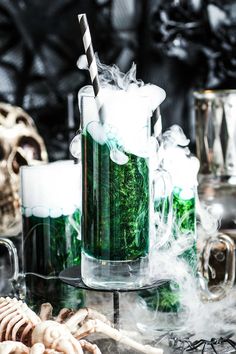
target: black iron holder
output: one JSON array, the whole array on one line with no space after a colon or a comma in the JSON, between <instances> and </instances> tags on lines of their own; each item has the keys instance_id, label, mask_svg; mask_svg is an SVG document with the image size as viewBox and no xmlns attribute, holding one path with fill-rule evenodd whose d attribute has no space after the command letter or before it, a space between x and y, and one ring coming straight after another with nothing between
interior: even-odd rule
<instances>
[{"instance_id":1,"label":"black iron holder","mask_svg":"<svg viewBox=\"0 0 236 354\"><path fill-rule=\"evenodd\" d=\"M65 269L59 275L60 280L74 287L90 291L107 292L111 292L113 295L113 319L115 328L119 329L120 311L120 293L131 292L156 288L161 285L166 281L164 280L159 280L154 283L147 286L133 289L108 289L92 288L85 285L82 280L81 275L81 270L80 266L76 266ZM196 350L201 350L201 353L205 353L205 349L207 348L212 350L216 353L221 353L224 344L228 345L231 353L232 349L236 349L236 342L231 339L231 335L223 337L217 339L213 338L210 340L200 339L192 342L188 336L185 338L181 338L173 333L169 333L169 346L176 350L181 350L181 352L194 352L194 354ZM217 345L220 346L218 351ZM166 332L165 336L168 334Z\"/></svg>"},{"instance_id":2,"label":"black iron holder","mask_svg":"<svg viewBox=\"0 0 236 354\"><path fill-rule=\"evenodd\" d=\"M159 286L164 282L166 281L160 280L159 280L149 285L142 287L138 288L134 288L120 289L119 288L109 289L91 288L84 284L81 277L81 267L79 266L73 266L62 271L59 275L60 280L74 287L89 291L105 292L109 292L113 294L113 319L114 325L117 329L119 328L120 312L120 293L138 291L145 290L158 287Z\"/></svg>"}]
</instances>

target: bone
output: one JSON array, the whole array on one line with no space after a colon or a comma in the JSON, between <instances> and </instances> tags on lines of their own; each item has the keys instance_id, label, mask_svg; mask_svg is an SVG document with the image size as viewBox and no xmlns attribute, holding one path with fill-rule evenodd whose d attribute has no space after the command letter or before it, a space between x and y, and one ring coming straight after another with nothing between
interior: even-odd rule
<instances>
[{"instance_id":1,"label":"bone","mask_svg":"<svg viewBox=\"0 0 236 354\"><path fill-rule=\"evenodd\" d=\"M28 340L27 339L29 335L29 334L32 330L32 323L28 323L25 328L24 328L20 338L20 341L24 342Z\"/></svg>"},{"instance_id":2,"label":"bone","mask_svg":"<svg viewBox=\"0 0 236 354\"><path fill-rule=\"evenodd\" d=\"M0 354L9 354L13 352L17 354L84 354L85 351L94 354L102 354L96 344L92 344L81 338L93 333L101 333L127 346L134 348L140 352L148 354L162 354L163 350L138 343L133 339L129 338L126 334L113 328L105 316L95 310L88 308L80 309L75 313L69 309L62 309L55 320L52 316L52 306L48 303L42 305L40 313L41 319L24 303L15 299L5 298L0 298L0 304L1 314L8 314L0 320L0 332L1 340L10 339L13 341L6 340L0 344ZM25 344L33 346L29 349ZM52 320L44 320L48 318L52 317ZM22 341L15 343L16 339ZM14 309L10 312L10 306Z\"/></svg>"},{"instance_id":3,"label":"bone","mask_svg":"<svg viewBox=\"0 0 236 354\"><path fill-rule=\"evenodd\" d=\"M63 323L64 321L68 319L73 315L74 315L75 312L73 310L66 308L62 308L64 309L61 309L58 315L55 320L55 321L59 323Z\"/></svg>"},{"instance_id":4,"label":"bone","mask_svg":"<svg viewBox=\"0 0 236 354\"><path fill-rule=\"evenodd\" d=\"M42 321L48 320L52 318L52 311L53 309L51 304L49 303L44 303L41 305L40 312L39 316Z\"/></svg>"},{"instance_id":5,"label":"bone","mask_svg":"<svg viewBox=\"0 0 236 354\"><path fill-rule=\"evenodd\" d=\"M6 340L10 340L11 338L11 333L12 329L15 325L22 317L19 313L18 315L13 317L8 323L6 329L5 338Z\"/></svg>"},{"instance_id":6,"label":"bone","mask_svg":"<svg viewBox=\"0 0 236 354\"><path fill-rule=\"evenodd\" d=\"M1 145L3 148L4 155L0 162L0 191L1 195L0 206L0 234L11 236L18 235L21 231L21 219L20 206L19 189L20 185L19 170L21 164L30 165L34 164L35 162L40 163L47 161L47 152L42 138L38 133L36 127L32 118L24 111L21 108L0 102L0 127ZM24 143L22 147L18 145L24 140Z\"/></svg>"},{"instance_id":7,"label":"bone","mask_svg":"<svg viewBox=\"0 0 236 354\"><path fill-rule=\"evenodd\" d=\"M17 308L17 304L13 305L12 304L8 304L8 305L3 307L1 310L0 321L7 315L14 312Z\"/></svg>"},{"instance_id":8,"label":"bone","mask_svg":"<svg viewBox=\"0 0 236 354\"><path fill-rule=\"evenodd\" d=\"M38 324L34 329L32 333L32 344L39 342L44 343L45 347L57 350L65 354L83 354L83 351L79 342L72 335L69 330L65 325L49 320L50 321L45 321Z\"/></svg>"},{"instance_id":9,"label":"bone","mask_svg":"<svg viewBox=\"0 0 236 354\"><path fill-rule=\"evenodd\" d=\"M127 345L143 353L148 354L163 354L163 350L158 348L155 348L149 345L144 345L122 334L122 332L115 329L111 327L103 322L99 320L89 320L79 328L79 330L73 335L77 338L80 339L90 334L95 333L102 333L122 344Z\"/></svg>"},{"instance_id":10,"label":"bone","mask_svg":"<svg viewBox=\"0 0 236 354\"><path fill-rule=\"evenodd\" d=\"M29 354L44 354L45 352L45 346L41 343L37 343L33 345L30 350Z\"/></svg>"},{"instance_id":11,"label":"bone","mask_svg":"<svg viewBox=\"0 0 236 354\"><path fill-rule=\"evenodd\" d=\"M18 300L14 298L12 299L8 297L4 298L0 298L0 312L1 314L3 310L4 311L8 308L14 306L11 304L16 303L18 302L16 301ZM20 300L18 303L20 304L21 302Z\"/></svg>"},{"instance_id":12,"label":"bone","mask_svg":"<svg viewBox=\"0 0 236 354\"><path fill-rule=\"evenodd\" d=\"M25 318L23 318L13 327L12 332L12 338L13 340L17 340L17 335L20 328L27 323L27 319Z\"/></svg>"},{"instance_id":13,"label":"bone","mask_svg":"<svg viewBox=\"0 0 236 354\"><path fill-rule=\"evenodd\" d=\"M12 353L19 354L29 354L29 348L22 343L14 341L5 341L1 343L0 344L0 354L8 354Z\"/></svg>"},{"instance_id":14,"label":"bone","mask_svg":"<svg viewBox=\"0 0 236 354\"><path fill-rule=\"evenodd\" d=\"M97 346L96 344L93 344L85 340L80 340L81 347L87 351L88 351L93 354L102 354L100 350Z\"/></svg>"},{"instance_id":15,"label":"bone","mask_svg":"<svg viewBox=\"0 0 236 354\"><path fill-rule=\"evenodd\" d=\"M82 308L84 309L79 309L72 317L65 322L66 325L70 330L72 333L78 327L78 323L79 324L86 320L91 319L98 319L103 322L111 326L111 322L102 314L95 310L90 308Z\"/></svg>"},{"instance_id":16,"label":"bone","mask_svg":"<svg viewBox=\"0 0 236 354\"><path fill-rule=\"evenodd\" d=\"M0 328L0 340L2 340L4 338L5 334L6 328L8 324L17 314L17 312L14 312L9 314L1 321Z\"/></svg>"}]
</instances>

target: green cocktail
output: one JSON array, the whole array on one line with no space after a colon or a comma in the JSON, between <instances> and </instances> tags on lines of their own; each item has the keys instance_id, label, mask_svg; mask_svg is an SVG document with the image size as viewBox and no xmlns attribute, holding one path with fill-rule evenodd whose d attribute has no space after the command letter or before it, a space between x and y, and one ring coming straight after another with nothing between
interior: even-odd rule
<instances>
[{"instance_id":1,"label":"green cocktail","mask_svg":"<svg viewBox=\"0 0 236 354\"><path fill-rule=\"evenodd\" d=\"M49 216L45 217L38 217L33 215L26 217L23 210L23 238L24 260L23 266L25 274L26 273L30 272L48 276L58 275L62 270L73 265L80 264L81 253L80 224L81 213L79 209L77 209L70 215L63 215L53 218Z\"/></svg>"},{"instance_id":2,"label":"green cocktail","mask_svg":"<svg viewBox=\"0 0 236 354\"><path fill-rule=\"evenodd\" d=\"M170 198L160 198L155 201L155 211L162 214L162 223L168 223L168 214L172 212L172 236L166 244L164 249L169 250L175 242L177 243L180 237L187 237L191 238L190 246L179 255L179 258L183 260L189 272L195 277L197 270L197 256L196 233L196 210L194 190L188 190L188 196L183 188L175 187ZM177 313L183 309L183 305L180 300L181 288L181 284L176 283L174 280L169 280L159 287L154 291L152 290L141 293L141 295L146 301L149 308L167 313ZM172 210L169 209L171 205Z\"/></svg>"},{"instance_id":3,"label":"green cocktail","mask_svg":"<svg viewBox=\"0 0 236 354\"><path fill-rule=\"evenodd\" d=\"M104 124L100 124L96 108L94 98L90 91L86 88L80 92L80 109L82 121L82 188L83 192L82 213L82 261L81 266L83 282L91 287L111 289L138 288L149 282L148 266L150 229L150 211L153 206L153 201L151 197L151 184L149 152L149 140L151 136L151 119L154 109L150 108L149 93L144 86L134 91L114 90L105 92L105 98L104 103L106 111ZM156 120L160 117L156 114Z\"/></svg>"},{"instance_id":4,"label":"green cocktail","mask_svg":"<svg viewBox=\"0 0 236 354\"><path fill-rule=\"evenodd\" d=\"M69 285L63 284L59 278L60 272L71 266L79 265L81 260L81 195L78 185L81 185L81 175L80 166L73 163L73 161L62 161L64 162L53 163L37 166L25 166L21 168L21 189L23 232L22 238L23 258L23 270L25 278L26 290L26 298L31 307L36 308L42 301L51 303L56 311L64 307L69 307L76 308L82 305L83 299L83 293L79 290L73 290Z\"/></svg>"},{"instance_id":5,"label":"green cocktail","mask_svg":"<svg viewBox=\"0 0 236 354\"><path fill-rule=\"evenodd\" d=\"M127 163L123 165L119 165L113 162L110 158L110 151L106 145L100 145L92 139L90 135L86 134L82 139L83 162L85 161L83 172L83 197L84 201L83 208L83 250L86 255L100 260L121 261L134 261L147 255L149 242L149 189L148 168L146 159L129 154L129 159Z\"/></svg>"},{"instance_id":6,"label":"green cocktail","mask_svg":"<svg viewBox=\"0 0 236 354\"><path fill-rule=\"evenodd\" d=\"M178 242L178 236L183 235L187 235L192 237L192 245L179 256L190 266L190 268L195 276L196 275L197 269L197 251L196 228L196 208L195 201L194 188L192 191L192 196L190 197L183 196L183 188L175 188L173 192L173 206L174 220L173 233L174 237Z\"/></svg>"}]
</instances>

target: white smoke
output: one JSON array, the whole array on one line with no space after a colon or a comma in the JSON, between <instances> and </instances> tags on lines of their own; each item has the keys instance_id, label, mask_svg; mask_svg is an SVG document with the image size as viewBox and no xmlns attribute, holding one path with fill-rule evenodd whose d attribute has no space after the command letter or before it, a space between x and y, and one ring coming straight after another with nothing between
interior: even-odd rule
<instances>
[{"instance_id":1,"label":"white smoke","mask_svg":"<svg viewBox=\"0 0 236 354\"><path fill-rule=\"evenodd\" d=\"M118 164L124 164L128 162L128 158L126 154L130 153L142 157L148 157L150 123L152 115L165 98L166 95L163 89L155 85L145 84L140 80L136 80L136 67L135 63L127 73L122 73L116 65L108 66L100 63L99 59L97 58L100 86L101 84L100 96L103 104L105 120L105 124L101 125L94 98L92 86L86 89L87 98L82 89L79 96L83 100L87 100L87 108L82 103L83 109L83 127L92 137L96 141L100 144L106 144L110 151L110 157L112 161ZM80 68L87 68L86 57L82 56L77 63Z\"/></svg>"},{"instance_id":2,"label":"white smoke","mask_svg":"<svg viewBox=\"0 0 236 354\"><path fill-rule=\"evenodd\" d=\"M119 89L127 91L133 87L140 87L144 86L144 82L142 80L138 80L136 77L136 64L133 63L130 69L127 73L122 73L119 68L115 65L109 66L102 63L100 61L97 56L97 60L99 76L102 87L108 87L112 89L116 88Z\"/></svg>"},{"instance_id":3,"label":"white smoke","mask_svg":"<svg viewBox=\"0 0 236 354\"><path fill-rule=\"evenodd\" d=\"M191 333L195 339L216 337L226 333L234 333L236 312L232 310L232 305L235 305L235 291L226 292L226 297L216 302L204 301L202 295L204 288L205 298L210 295L207 282L202 276L195 273L189 263L183 256L184 252L196 246L196 238L198 238L198 253L206 241L210 237L217 239L219 220L210 209L200 204L197 193L199 162L197 158L191 154L188 147L189 141L179 126L174 125L157 140L156 137L147 137L148 123L153 113L165 98L165 92L159 87L152 85L147 85L136 79L136 68L134 64L128 73L122 74L116 66L109 67L98 62L100 78L106 112L106 117L104 127L99 126L99 119L91 89L90 109L84 115L84 127L98 143L104 143L104 133L107 146L111 152L111 158L114 162L122 164L127 162L126 154L130 153L143 157L148 157L150 171L155 187L153 191L154 202L164 198L165 201L158 211L152 210L153 229L151 236L150 275L150 283L160 280L170 280L178 285L179 301L182 309L176 314L161 313L158 309L158 302L155 310L150 310L146 305L145 300L140 297L136 303L127 296L127 302L123 299L126 308L123 312L122 323L130 329L131 325L130 311L134 321L147 337L155 336L161 331L177 329L182 333ZM195 206L198 217L197 234L189 230L181 231L176 223L172 208L172 193L175 188L179 189L182 200L189 200L195 198ZM79 61L79 66L85 68L87 59L83 56ZM173 237L173 228L180 232ZM172 325L171 321L176 317L177 321ZM167 206L170 212L166 215Z\"/></svg>"},{"instance_id":4,"label":"white smoke","mask_svg":"<svg viewBox=\"0 0 236 354\"><path fill-rule=\"evenodd\" d=\"M114 64L114 65L110 66L100 62L98 55L96 53L96 60L99 76L99 80L102 88L108 88L112 90L117 89L128 91L126 90L130 89L133 85L136 87L140 87L144 85L143 80L137 80L136 75L136 64L133 63L129 71L126 73L121 72L118 66ZM88 64L86 55L81 55L78 60L77 65L79 69L88 69Z\"/></svg>"},{"instance_id":5,"label":"white smoke","mask_svg":"<svg viewBox=\"0 0 236 354\"><path fill-rule=\"evenodd\" d=\"M209 340L214 337L235 333L236 311L231 308L236 305L235 291L229 288L223 289L220 284L215 290L215 294L211 294L206 279L199 273L195 275L188 261L182 257L183 253L192 248L197 237L198 257L209 236L213 241L217 241L219 220L210 208L200 203L197 193L197 177L199 166L199 160L191 154L187 146L189 141L179 126L174 125L161 136L156 157L155 172L156 186L154 195L156 200L165 197L171 208L167 219L165 213L165 206L155 215L157 228L153 231L155 241L151 249L151 273L152 281L159 280L170 280L178 285L179 299L181 306L179 313L164 313L158 310L158 300L157 302L156 311L150 311L146 305L145 300L141 300L142 305L147 311L146 316L138 314L137 324L147 336L151 333L157 336L162 332L177 330L180 337L189 333L193 334L191 340L204 338ZM172 209L171 192L176 187L181 187L181 198L187 200L194 197L196 210L198 218L197 231L195 235L191 232L182 232L177 228L179 234L173 238L173 226L176 222ZM205 301L206 298L216 299L220 294L219 301ZM158 287L156 290L158 295Z\"/></svg>"}]
</instances>

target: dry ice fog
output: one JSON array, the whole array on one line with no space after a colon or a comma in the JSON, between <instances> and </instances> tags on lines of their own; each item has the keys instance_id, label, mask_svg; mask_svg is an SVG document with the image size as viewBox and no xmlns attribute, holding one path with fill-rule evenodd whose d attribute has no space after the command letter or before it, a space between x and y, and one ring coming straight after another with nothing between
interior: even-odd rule
<instances>
[{"instance_id":1,"label":"dry ice fog","mask_svg":"<svg viewBox=\"0 0 236 354\"><path fill-rule=\"evenodd\" d=\"M232 306L235 302L235 294L233 290L217 301L206 301L208 294L207 282L199 272L193 272L188 260L181 256L197 242L198 256L205 241L208 237L217 237L219 221L211 210L200 203L197 193L199 162L197 158L192 155L188 147L189 142L180 126L174 125L162 133L160 115L152 129L154 134L148 138L142 132L146 125L145 118L148 114L151 121L151 116L158 113L158 107L165 98L165 91L154 85L144 83L136 78L136 68L134 64L126 74L120 72L117 66L109 66L101 64L98 59L99 77L105 103L105 122L104 127L99 126L99 118L94 106L91 116L97 116L96 122L90 122L89 132L96 141L102 144L106 142L111 151L110 158L118 164L125 164L128 158L126 152L147 158L152 182L154 201L165 198L169 206L167 215L164 206L158 210L154 210L151 216L154 220L150 236L150 284L156 279L165 281L167 279L177 283L179 288L179 300L181 304L181 309L177 315L178 319L172 327L168 320L168 315L164 316L158 309L158 300L155 308L150 310L141 295L134 300L134 295L122 295L122 324L128 329L138 327L147 337L156 336L159 331L172 330L180 331L181 335L192 333L192 339L209 338L235 333L235 312ZM195 209L197 220L195 232L183 232L175 225L176 219L171 207L172 201L171 196L172 192L175 187L181 188L181 199L195 198ZM78 67L86 69L86 57L82 56L79 60ZM223 291L219 286L215 293ZM173 237L173 227L175 231L175 237ZM132 313L132 321L130 317Z\"/></svg>"}]
</instances>

